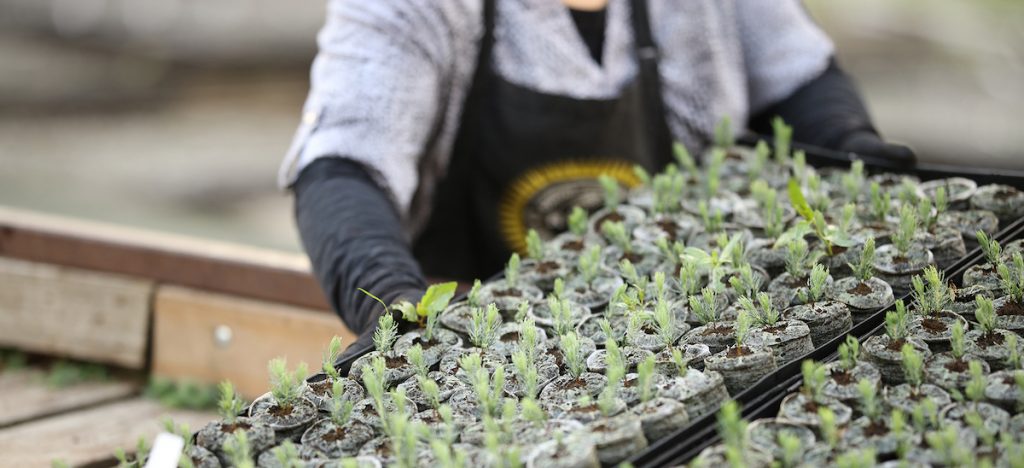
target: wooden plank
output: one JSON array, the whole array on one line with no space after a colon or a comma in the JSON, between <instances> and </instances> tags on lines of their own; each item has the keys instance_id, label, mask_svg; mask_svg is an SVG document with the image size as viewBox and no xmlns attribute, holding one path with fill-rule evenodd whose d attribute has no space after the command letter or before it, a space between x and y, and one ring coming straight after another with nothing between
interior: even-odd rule
<instances>
[{"instance_id":1,"label":"wooden plank","mask_svg":"<svg viewBox=\"0 0 1024 468\"><path fill-rule=\"evenodd\" d=\"M68 411L127 398L140 392L140 384L136 381L122 379L102 382L86 382L62 388L53 388L45 383L46 373L36 368L0 373L0 386L3 390L3 398L0 398L0 428Z\"/></svg>"},{"instance_id":2,"label":"wooden plank","mask_svg":"<svg viewBox=\"0 0 1024 468\"><path fill-rule=\"evenodd\" d=\"M53 460L62 460L73 466L94 463L113 458L113 452L118 448L132 449L139 436L145 437L151 442L156 434L162 430L160 421L167 415L180 424L184 423L193 428L198 428L217 417L214 413L167 409L155 401L139 398L134 398L63 415L23 424L0 430L0 466L21 467L37 467L50 466Z\"/></svg>"},{"instance_id":3,"label":"wooden plank","mask_svg":"<svg viewBox=\"0 0 1024 468\"><path fill-rule=\"evenodd\" d=\"M51 355L64 355L86 360L107 363L139 370L145 366L149 304L153 288L153 282L104 273L100 273L0 257L0 345Z\"/></svg>"},{"instance_id":4,"label":"wooden plank","mask_svg":"<svg viewBox=\"0 0 1024 468\"><path fill-rule=\"evenodd\" d=\"M137 229L30 212L0 206L0 255L22 259L130 275L178 285L295 305L325 311L330 310L316 281L310 274L309 262L304 255Z\"/></svg>"},{"instance_id":5,"label":"wooden plank","mask_svg":"<svg viewBox=\"0 0 1024 468\"><path fill-rule=\"evenodd\" d=\"M153 375L172 378L186 378L213 383L226 379L232 381L249 399L268 391L266 363L277 356L287 357L292 367L301 361L307 362L313 371L317 368L323 351L334 335L342 336L344 344L353 342L354 338L337 317L301 308L170 286L160 286L157 291L154 309Z\"/></svg>"}]
</instances>

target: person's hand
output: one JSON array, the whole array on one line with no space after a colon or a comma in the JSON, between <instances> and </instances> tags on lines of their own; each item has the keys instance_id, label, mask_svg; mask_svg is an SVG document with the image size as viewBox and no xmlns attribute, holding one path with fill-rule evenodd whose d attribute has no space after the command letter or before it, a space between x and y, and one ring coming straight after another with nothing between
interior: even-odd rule
<instances>
[{"instance_id":1,"label":"person's hand","mask_svg":"<svg viewBox=\"0 0 1024 468\"><path fill-rule=\"evenodd\" d=\"M374 310L372 317L368 317L366 329L361 332L356 341L352 342L339 356L335 362L335 366L353 356L361 354L370 350L373 348L373 335L377 328L379 318L384 312L383 307L377 306ZM389 295L391 302L382 297L390 309L391 305L403 300L415 303L423 294L423 289L413 289L405 290L393 295ZM414 323L403 320L399 312L392 309L395 321L398 325L400 334L408 331L418 326ZM342 368L342 373L347 374L348 368Z\"/></svg>"},{"instance_id":2,"label":"person's hand","mask_svg":"<svg viewBox=\"0 0 1024 468\"><path fill-rule=\"evenodd\" d=\"M903 145L887 143L879 136L873 132L861 131L847 136L839 146L839 151L854 153L860 155L884 159L899 167L909 167L916 164L916 156L912 149Z\"/></svg>"}]
</instances>

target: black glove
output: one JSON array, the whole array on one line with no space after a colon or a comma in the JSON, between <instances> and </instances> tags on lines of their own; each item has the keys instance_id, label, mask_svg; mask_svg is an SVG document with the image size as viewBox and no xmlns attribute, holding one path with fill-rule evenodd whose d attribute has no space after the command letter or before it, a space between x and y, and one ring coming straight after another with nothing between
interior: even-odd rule
<instances>
[{"instance_id":1,"label":"black glove","mask_svg":"<svg viewBox=\"0 0 1024 468\"><path fill-rule=\"evenodd\" d=\"M888 143L882 140L880 136L871 131L859 131L846 136L839 145L838 151L853 153L860 155L877 157L890 162L899 167L910 167L916 163L916 156L911 148L903 145Z\"/></svg>"},{"instance_id":2,"label":"black glove","mask_svg":"<svg viewBox=\"0 0 1024 468\"><path fill-rule=\"evenodd\" d=\"M347 374L352 360L356 357L372 350L374 346L373 336L377 328L379 318L384 312L383 307L379 305L369 313L367 319L367 328L361 332L356 341L352 342L339 356L335 363L335 365L343 375ZM385 297L380 298L390 305L403 300L415 303L423 294L425 290L415 288L398 292L397 294L384 294L384 296L395 297L389 302ZM393 310L393 317L398 325L400 335L415 328L418 324L403 320L399 312Z\"/></svg>"}]
</instances>

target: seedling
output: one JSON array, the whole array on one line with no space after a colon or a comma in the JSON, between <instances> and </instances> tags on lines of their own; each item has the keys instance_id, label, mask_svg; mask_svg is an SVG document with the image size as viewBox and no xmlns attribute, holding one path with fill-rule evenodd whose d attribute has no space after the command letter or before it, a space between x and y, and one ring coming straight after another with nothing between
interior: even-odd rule
<instances>
[{"instance_id":1,"label":"seedling","mask_svg":"<svg viewBox=\"0 0 1024 468\"><path fill-rule=\"evenodd\" d=\"M786 227L785 213L782 204L778 203L778 193L774 190L770 190L765 192L761 215L763 224L763 230L768 238L778 238L785 231Z\"/></svg>"},{"instance_id":2,"label":"seedling","mask_svg":"<svg viewBox=\"0 0 1024 468\"><path fill-rule=\"evenodd\" d=\"M726 455L728 460L732 466L738 467L746 466L745 460L747 423L741 418L740 407L735 401L729 400L722 405L717 417L719 432L724 442L726 449Z\"/></svg>"},{"instance_id":3,"label":"seedling","mask_svg":"<svg viewBox=\"0 0 1024 468\"><path fill-rule=\"evenodd\" d=\"M935 266L929 266L924 269L921 275L917 275L912 278L913 295L917 308L921 313L929 315L934 315L944 310L949 304L953 302L955 291L948 285L944 279L944 275Z\"/></svg>"},{"instance_id":4,"label":"seedling","mask_svg":"<svg viewBox=\"0 0 1024 468\"><path fill-rule=\"evenodd\" d=\"M585 358L579 338L575 331L560 336L560 340L559 344L569 373L574 379L579 379L586 369Z\"/></svg>"},{"instance_id":5,"label":"seedling","mask_svg":"<svg viewBox=\"0 0 1024 468\"><path fill-rule=\"evenodd\" d=\"M984 231L979 230L975 232L979 244L989 265L995 266L1001 263L1002 249L998 241L989 237Z\"/></svg>"},{"instance_id":6,"label":"seedling","mask_svg":"<svg viewBox=\"0 0 1024 468\"><path fill-rule=\"evenodd\" d=\"M654 370L655 362L654 357L649 355L646 359L639 363L637 367L638 383L641 401L645 402L651 399L654 395L653 393L652 378L654 374Z\"/></svg>"},{"instance_id":7,"label":"seedling","mask_svg":"<svg viewBox=\"0 0 1024 468\"><path fill-rule=\"evenodd\" d=\"M969 400L977 406L977 403L984 401L985 397L985 389L987 382L980 362L972 360L968 364L969 375L972 376L965 387L965 394Z\"/></svg>"},{"instance_id":8,"label":"seedling","mask_svg":"<svg viewBox=\"0 0 1024 468\"><path fill-rule=\"evenodd\" d=\"M691 309L701 323L706 325L714 323L718 321L720 315L717 306L717 289L710 287L704 287L701 291L701 296L689 295L688 300Z\"/></svg>"},{"instance_id":9,"label":"seedling","mask_svg":"<svg viewBox=\"0 0 1024 468\"><path fill-rule=\"evenodd\" d=\"M807 288L798 291L798 297L801 302L812 304L816 303L824 298L828 284L829 274L828 268L820 264L815 264L812 269L807 282Z\"/></svg>"},{"instance_id":10,"label":"seedling","mask_svg":"<svg viewBox=\"0 0 1024 468\"><path fill-rule=\"evenodd\" d=\"M505 280L508 285L513 288L517 287L519 278L520 258L517 253L512 253L505 267Z\"/></svg>"},{"instance_id":11,"label":"seedling","mask_svg":"<svg viewBox=\"0 0 1024 468\"><path fill-rule=\"evenodd\" d=\"M835 463L838 468L871 468L876 466L876 452L872 449L866 449L850 450L842 454L837 457Z\"/></svg>"},{"instance_id":12,"label":"seedling","mask_svg":"<svg viewBox=\"0 0 1024 468\"><path fill-rule=\"evenodd\" d=\"M518 381L523 385L524 393L527 398L532 398L537 395L539 383L539 373L536 364L530 357L526 351L521 349L514 352L511 357L513 365L516 371Z\"/></svg>"},{"instance_id":13,"label":"seedling","mask_svg":"<svg viewBox=\"0 0 1024 468\"><path fill-rule=\"evenodd\" d=\"M924 398L914 406L911 416L916 432L921 433L925 432L930 428L939 427L938 409L934 400L930 398Z\"/></svg>"},{"instance_id":14,"label":"seedling","mask_svg":"<svg viewBox=\"0 0 1024 468\"><path fill-rule=\"evenodd\" d=\"M688 297L697 293L701 287L701 279L698 270L698 265L693 262L683 262L680 267L678 281L680 292L684 297Z\"/></svg>"},{"instance_id":15,"label":"seedling","mask_svg":"<svg viewBox=\"0 0 1024 468\"><path fill-rule=\"evenodd\" d=\"M254 468L253 456L252 452L246 431L234 431L224 442L223 449L224 453L230 462L232 466L242 468Z\"/></svg>"},{"instance_id":16,"label":"seedling","mask_svg":"<svg viewBox=\"0 0 1024 468\"><path fill-rule=\"evenodd\" d=\"M600 175L597 180L603 189L605 207L612 211L616 211L621 201L621 188L619 182L614 178L605 174Z\"/></svg>"},{"instance_id":17,"label":"seedling","mask_svg":"<svg viewBox=\"0 0 1024 468\"><path fill-rule=\"evenodd\" d=\"M904 343L901 349L902 365L907 382L916 390L919 389L924 379L924 360L922 354L909 343Z\"/></svg>"},{"instance_id":18,"label":"seedling","mask_svg":"<svg viewBox=\"0 0 1024 468\"><path fill-rule=\"evenodd\" d=\"M753 320L757 324L762 327L771 327L775 325L779 322L781 315L778 309L773 305L771 297L767 292L758 292L756 305L750 297L739 297L738 301L741 307Z\"/></svg>"},{"instance_id":19,"label":"seedling","mask_svg":"<svg viewBox=\"0 0 1024 468\"><path fill-rule=\"evenodd\" d=\"M848 247L854 244L847 234L847 228L852 219L853 211L849 209L843 210L848 212L845 217L844 227L838 228L827 224L823 214L809 205L802 192L799 182L792 178L788 185L788 193L793 207L796 211L810 226L814 234L824 243L826 252L830 255L835 255L834 246Z\"/></svg>"},{"instance_id":20,"label":"seedling","mask_svg":"<svg viewBox=\"0 0 1024 468\"><path fill-rule=\"evenodd\" d=\"M398 332L397 325L391 313L384 313L378 320L378 325L373 335L373 341L377 352L386 353L390 351L394 342L397 338Z\"/></svg>"},{"instance_id":21,"label":"seedling","mask_svg":"<svg viewBox=\"0 0 1024 468\"><path fill-rule=\"evenodd\" d=\"M282 408L290 408L299 401L303 386L305 376L308 374L308 367L304 362L300 362L296 369L292 372L287 371L287 362L285 358L277 358L272 360L268 364L268 370L270 375L271 385L271 392L278 406Z\"/></svg>"},{"instance_id":22,"label":"seedling","mask_svg":"<svg viewBox=\"0 0 1024 468\"><path fill-rule=\"evenodd\" d=\"M721 169L723 166L727 155L724 150L717 148L713 148L710 152L706 173L704 178L706 191L706 196L710 198L714 197L718 192L721 182Z\"/></svg>"},{"instance_id":23,"label":"seedling","mask_svg":"<svg viewBox=\"0 0 1024 468\"><path fill-rule=\"evenodd\" d=\"M499 311L496 305L490 304L484 309L480 308L473 310L469 333L470 340L477 348L489 348L497 340L500 326L502 322Z\"/></svg>"},{"instance_id":24,"label":"seedling","mask_svg":"<svg viewBox=\"0 0 1024 468\"><path fill-rule=\"evenodd\" d=\"M652 185L654 199L652 209L653 213L671 213L679 210L681 205L680 202L685 186L685 180L682 174L678 173L674 165L670 164L667 168L665 173L659 174L654 177Z\"/></svg>"},{"instance_id":25,"label":"seedling","mask_svg":"<svg viewBox=\"0 0 1024 468\"><path fill-rule=\"evenodd\" d=\"M555 332L560 335L567 333L575 328L570 303L566 300L557 298L553 296L549 296L547 300L548 306L552 316Z\"/></svg>"},{"instance_id":26,"label":"seedling","mask_svg":"<svg viewBox=\"0 0 1024 468\"><path fill-rule=\"evenodd\" d=\"M547 414L545 412L535 400L531 398L527 398L522 400L520 404L521 408L521 414L523 419L531 423L536 427L542 427L547 418Z\"/></svg>"},{"instance_id":27,"label":"seedling","mask_svg":"<svg viewBox=\"0 0 1024 468\"><path fill-rule=\"evenodd\" d=\"M787 244L787 251L785 259L785 271L795 278L806 278L810 254L807 242L800 238Z\"/></svg>"},{"instance_id":28,"label":"seedling","mask_svg":"<svg viewBox=\"0 0 1024 468\"><path fill-rule=\"evenodd\" d=\"M434 380L421 375L416 376L418 387L422 392L426 399L430 408L436 409L441 406L441 400L440 389L438 385Z\"/></svg>"},{"instance_id":29,"label":"seedling","mask_svg":"<svg viewBox=\"0 0 1024 468\"><path fill-rule=\"evenodd\" d=\"M415 371L416 375L425 377L429 371L429 366L426 364L423 352L423 347L419 344L415 344L406 350L406 358Z\"/></svg>"},{"instance_id":30,"label":"seedling","mask_svg":"<svg viewBox=\"0 0 1024 468\"><path fill-rule=\"evenodd\" d=\"M698 212L701 218L702 223L707 231L713 233L722 231L724 224L724 214L718 209L711 210L705 200L700 200L698 203Z\"/></svg>"},{"instance_id":31,"label":"seedling","mask_svg":"<svg viewBox=\"0 0 1024 468\"><path fill-rule=\"evenodd\" d=\"M217 404L219 416L228 424L232 426L236 422L239 415L242 411L245 405L243 401L236 392L232 382L225 380L219 384L220 398Z\"/></svg>"},{"instance_id":32,"label":"seedling","mask_svg":"<svg viewBox=\"0 0 1024 468\"><path fill-rule=\"evenodd\" d=\"M670 310L667 301L659 301L655 304L654 315L654 323L658 336L665 348L671 348L676 340L677 334L677 330L675 322L675 316Z\"/></svg>"},{"instance_id":33,"label":"seedling","mask_svg":"<svg viewBox=\"0 0 1024 468\"><path fill-rule=\"evenodd\" d=\"M480 291L482 287L482 283L479 279L475 279L473 285L470 290L467 294L467 302L469 306L474 308L483 306L480 301Z\"/></svg>"},{"instance_id":34,"label":"seedling","mask_svg":"<svg viewBox=\"0 0 1024 468\"><path fill-rule=\"evenodd\" d=\"M544 255L544 247L543 242L536 230L530 228L525 239L525 243L527 247L527 253L529 258L537 260L543 259Z\"/></svg>"},{"instance_id":35,"label":"seedling","mask_svg":"<svg viewBox=\"0 0 1024 468\"><path fill-rule=\"evenodd\" d=\"M836 423L836 417L834 412L829 406L819 406L817 411L819 422L819 426L826 442L831 448L835 449L838 445L840 436L838 427Z\"/></svg>"},{"instance_id":36,"label":"seedling","mask_svg":"<svg viewBox=\"0 0 1024 468\"><path fill-rule=\"evenodd\" d=\"M730 284L739 296L751 298L761 290L763 281L761 277L753 274L752 268L749 264L745 264L738 268L737 274L729 279Z\"/></svg>"},{"instance_id":37,"label":"seedling","mask_svg":"<svg viewBox=\"0 0 1024 468\"><path fill-rule=\"evenodd\" d=\"M639 180L642 186L651 186L652 180L650 174L644 167L638 164L634 164L632 168L633 173L635 177Z\"/></svg>"},{"instance_id":38,"label":"seedling","mask_svg":"<svg viewBox=\"0 0 1024 468\"><path fill-rule=\"evenodd\" d=\"M882 407L877 395L877 388L872 382L866 379L862 379L858 382L857 387L860 398L860 406L862 413L872 421L875 422L879 421L882 415Z\"/></svg>"},{"instance_id":39,"label":"seedling","mask_svg":"<svg viewBox=\"0 0 1024 468\"><path fill-rule=\"evenodd\" d=\"M727 116L721 118L715 127L714 136L714 143L715 147L727 150L731 148L735 145L735 137L732 131L731 121L729 117Z\"/></svg>"},{"instance_id":40,"label":"seedling","mask_svg":"<svg viewBox=\"0 0 1024 468\"><path fill-rule=\"evenodd\" d=\"M606 417L612 416L615 409L617 401L616 396L622 380L625 375L625 368L620 363L613 366L609 365L606 370L607 379L605 387L598 397L598 406L602 414Z\"/></svg>"},{"instance_id":41,"label":"seedling","mask_svg":"<svg viewBox=\"0 0 1024 468\"><path fill-rule=\"evenodd\" d=\"M298 449L290 440L286 440L275 448L271 449L271 453L273 454L275 459L282 468L302 468L306 464L300 457Z\"/></svg>"},{"instance_id":42,"label":"seedling","mask_svg":"<svg viewBox=\"0 0 1024 468\"><path fill-rule=\"evenodd\" d=\"M852 271L854 276L863 282L865 282L872 278L874 274L874 262L876 250L876 246L874 237L869 237L865 242L858 263L854 264L848 263Z\"/></svg>"},{"instance_id":43,"label":"seedling","mask_svg":"<svg viewBox=\"0 0 1024 468\"><path fill-rule=\"evenodd\" d=\"M870 186L870 195L871 213L875 220L881 222L888 216L892 208L892 204L891 195L887 192L882 191L880 184L877 182L872 182Z\"/></svg>"},{"instance_id":44,"label":"seedling","mask_svg":"<svg viewBox=\"0 0 1024 468\"><path fill-rule=\"evenodd\" d=\"M910 448L909 440L909 435L907 431L906 416L899 408L892 410L890 414L890 432L897 441L897 447L896 451L898 456L903 460Z\"/></svg>"},{"instance_id":45,"label":"seedling","mask_svg":"<svg viewBox=\"0 0 1024 468\"><path fill-rule=\"evenodd\" d=\"M925 434L925 439L930 447L941 456L941 464L947 466L966 466L969 462L970 456L965 448L960 445L956 426L950 424L937 431L929 432Z\"/></svg>"},{"instance_id":46,"label":"seedling","mask_svg":"<svg viewBox=\"0 0 1024 468\"><path fill-rule=\"evenodd\" d=\"M734 328L735 334L735 349L743 349L745 342L749 335L753 321L753 317L745 311L741 311L738 315Z\"/></svg>"},{"instance_id":47,"label":"seedling","mask_svg":"<svg viewBox=\"0 0 1024 468\"><path fill-rule=\"evenodd\" d=\"M798 466L801 458L803 447L800 438L788 432L784 431L778 434L777 439L779 445L782 450L782 457L781 466L784 468Z\"/></svg>"},{"instance_id":48,"label":"seedling","mask_svg":"<svg viewBox=\"0 0 1024 468\"><path fill-rule=\"evenodd\" d=\"M964 356L966 352L966 345L965 334L963 326L958 320L953 325L950 343L951 345L951 353L956 360L961 360Z\"/></svg>"},{"instance_id":49,"label":"seedling","mask_svg":"<svg viewBox=\"0 0 1024 468\"><path fill-rule=\"evenodd\" d=\"M680 265L682 256L685 250L685 246L682 242L674 241L670 246L666 237L656 239L655 244L662 256L673 265Z\"/></svg>"},{"instance_id":50,"label":"seedling","mask_svg":"<svg viewBox=\"0 0 1024 468\"><path fill-rule=\"evenodd\" d=\"M491 372L482 367L477 369L473 375L472 384L473 391L476 395L483 413L488 415L497 416L502 402L504 393L505 375L504 365L498 365Z\"/></svg>"},{"instance_id":51,"label":"seedling","mask_svg":"<svg viewBox=\"0 0 1024 468\"><path fill-rule=\"evenodd\" d=\"M824 395L823 391L828 377L826 367L822 364L809 359L801 362L801 369L803 380L803 385L800 390L809 400L816 402L820 402L824 400Z\"/></svg>"},{"instance_id":52,"label":"seedling","mask_svg":"<svg viewBox=\"0 0 1024 468\"><path fill-rule=\"evenodd\" d=\"M134 460L130 460L125 450L121 448L116 449L114 455L118 462L118 468L124 468L141 467L148 461L149 449L148 443L144 437L140 437L137 441L136 446L134 449ZM243 431L235 431L238 432L245 432Z\"/></svg>"},{"instance_id":53,"label":"seedling","mask_svg":"<svg viewBox=\"0 0 1024 468\"><path fill-rule=\"evenodd\" d=\"M673 153L676 160L682 168L691 174L697 174L698 170L695 161L685 146L678 142L674 142L673 147Z\"/></svg>"},{"instance_id":54,"label":"seedling","mask_svg":"<svg viewBox=\"0 0 1024 468\"><path fill-rule=\"evenodd\" d=\"M913 239L916 233L918 226L918 220L917 215L914 209L911 205L903 205L900 210L899 215L899 222L897 230L891 234L892 243L900 254L904 255L908 254L911 248Z\"/></svg>"},{"instance_id":55,"label":"seedling","mask_svg":"<svg viewBox=\"0 0 1024 468\"><path fill-rule=\"evenodd\" d=\"M567 219L569 230L573 235L582 237L587 231L588 214L584 209L578 206L574 206Z\"/></svg>"},{"instance_id":56,"label":"seedling","mask_svg":"<svg viewBox=\"0 0 1024 468\"><path fill-rule=\"evenodd\" d=\"M406 321L416 322L421 326L426 326L422 337L429 342L433 337L433 333L436 328L437 320L440 314L448 305L450 301L454 296L457 288L457 282L448 282L429 286L416 305L406 301L401 301L393 307L399 310Z\"/></svg>"},{"instance_id":57,"label":"seedling","mask_svg":"<svg viewBox=\"0 0 1024 468\"><path fill-rule=\"evenodd\" d=\"M898 198L903 205L913 206L918 203L919 198L916 185L913 181L906 177L903 177L900 184Z\"/></svg>"},{"instance_id":58,"label":"seedling","mask_svg":"<svg viewBox=\"0 0 1024 468\"><path fill-rule=\"evenodd\" d=\"M755 145L754 152L754 159L748 162L748 178L752 180L752 181L761 175L766 167L770 157L771 150L765 141L761 140Z\"/></svg>"},{"instance_id":59,"label":"seedling","mask_svg":"<svg viewBox=\"0 0 1024 468\"><path fill-rule=\"evenodd\" d=\"M617 342L612 339L608 339L606 342L605 364L607 369L616 368L620 368L625 370L625 359Z\"/></svg>"},{"instance_id":60,"label":"seedling","mask_svg":"<svg viewBox=\"0 0 1024 468\"><path fill-rule=\"evenodd\" d=\"M385 427L390 438L391 445L396 459L395 461L397 466L415 466L417 462L417 444L419 440L419 436L422 432L422 425L417 422L410 421L409 416L401 412L388 414L386 418L387 423Z\"/></svg>"},{"instance_id":61,"label":"seedling","mask_svg":"<svg viewBox=\"0 0 1024 468\"><path fill-rule=\"evenodd\" d=\"M1011 263L1000 263L997 268L1001 284L1003 289L1010 298L1011 301L1017 304L1024 304L1024 259L1020 252L1014 252Z\"/></svg>"},{"instance_id":62,"label":"seedling","mask_svg":"<svg viewBox=\"0 0 1024 468\"><path fill-rule=\"evenodd\" d=\"M603 235L614 245L626 253L632 252L632 245L630 237L625 228L623 222L605 221L601 227Z\"/></svg>"},{"instance_id":63,"label":"seedling","mask_svg":"<svg viewBox=\"0 0 1024 468\"><path fill-rule=\"evenodd\" d=\"M679 376L684 376L688 373L689 367L689 360L685 359L682 351L678 349L672 349L672 355L671 353L672 360L676 367L677 372Z\"/></svg>"},{"instance_id":64,"label":"seedling","mask_svg":"<svg viewBox=\"0 0 1024 468\"><path fill-rule=\"evenodd\" d=\"M1009 353L1007 360L1007 368L1015 370L1021 370L1021 356L1020 349L1018 346L1018 337L1014 334L1009 334L1006 338L1006 346L1008 347Z\"/></svg>"},{"instance_id":65,"label":"seedling","mask_svg":"<svg viewBox=\"0 0 1024 468\"><path fill-rule=\"evenodd\" d=\"M363 366L361 374L364 386L374 403L375 408L378 414L383 415L387 413L384 404L386 364L383 356L376 356L367 364Z\"/></svg>"},{"instance_id":66,"label":"seedling","mask_svg":"<svg viewBox=\"0 0 1024 468\"><path fill-rule=\"evenodd\" d=\"M851 371L857 366L860 349L860 342L854 337L850 335L847 335L845 342L839 346L838 350L840 358L841 367L847 371Z\"/></svg>"},{"instance_id":67,"label":"seedling","mask_svg":"<svg viewBox=\"0 0 1024 468\"><path fill-rule=\"evenodd\" d=\"M341 353L342 339L338 336L333 336L327 349L323 355L322 364L322 370L330 379L335 380L339 379L341 376L334 364L337 360Z\"/></svg>"},{"instance_id":68,"label":"seedling","mask_svg":"<svg viewBox=\"0 0 1024 468\"><path fill-rule=\"evenodd\" d=\"M435 461L440 468L460 468L467 466L466 453L459 449L454 449L448 444L440 440L430 440L431 450L435 457Z\"/></svg>"},{"instance_id":69,"label":"seedling","mask_svg":"<svg viewBox=\"0 0 1024 468\"><path fill-rule=\"evenodd\" d=\"M535 325L533 318L526 318L520 322L519 330L520 336L517 345L517 350L525 353L531 363L535 362L538 351L539 335L539 330Z\"/></svg>"},{"instance_id":70,"label":"seedling","mask_svg":"<svg viewBox=\"0 0 1024 468\"><path fill-rule=\"evenodd\" d=\"M965 414L964 419L971 428L977 435L984 447L991 449L995 447L996 439L996 433L988 429L981 414L976 411L970 411Z\"/></svg>"},{"instance_id":71,"label":"seedling","mask_svg":"<svg viewBox=\"0 0 1024 468\"><path fill-rule=\"evenodd\" d=\"M866 180L864 170L864 163L860 160L856 160L851 163L850 170L841 176L840 181L846 196L850 200L856 200L860 198Z\"/></svg>"},{"instance_id":72,"label":"seedling","mask_svg":"<svg viewBox=\"0 0 1024 468\"><path fill-rule=\"evenodd\" d=\"M588 284L592 283L597 276L601 265L601 250L599 245L593 245L580 256L578 262L578 269L585 282Z\"/></svg>"},{"instance_id":73,"label":"seedling","mask_svg":"<svg viewBox=\"0 0 1024 468\"><path fill-rule=\"evenodd\" d=\"M353 406L352 402L344 398L344 383L341 381L335 381L332 386L332 397L329 408L329 416L331 420L336 426L341 427L345 426L348 422L352 412Z\"/></svg>"},{"instance_id":74,"label":"seedling","mask_svg":"<svg viewBox=\"0 0 1024 468\"><path fill-rule=\"evenodd\" d=\"M620 272L627 284L634 286L637 291L638 289L638 294L643 295L646 291L648 283L648 277L644 275L640 275L631 261L624 258L619 263Z\"/></svg>"},{"instance_id":75,"label":"seedling","mask_svg":"<svg viewBox=\"0 0 1024 468\"><path fill-rule=\"evenodd\" d=\"M799 150L793 152L791 164L793 176L800 181L807 181L808 177L806 159L806 152Z\"/></svg>"},{"instance_id":76,"label":"seedling","mask_svg":"<svg viewBox=\"0 0 1024 468\"><path fill-rule=\"evenodd\" d=\"M771 122L774 134L774 153L775 159L778 163L783 164L789 161L790 151L790 145L792 140L793 128L785 123L781 117L774 117Z\"/></svg>"},{"instance_id":77,"label":"seedling","mask_svg":"<svg viewBox=\"0 0 1024 468\"><path fill-rule=\"evenodd\" d=\"M885 322L885 327L886 333L892 341L900 341L905 339L909 334L909 315L902 299L897 299L895 303L895 310L886 313Z\"/></svg>"}]
</instances>

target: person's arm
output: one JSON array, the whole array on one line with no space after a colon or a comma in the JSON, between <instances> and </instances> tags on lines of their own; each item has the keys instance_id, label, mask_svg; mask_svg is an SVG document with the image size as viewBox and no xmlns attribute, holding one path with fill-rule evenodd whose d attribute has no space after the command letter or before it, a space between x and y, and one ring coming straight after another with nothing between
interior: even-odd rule
<instances>
[{"instance_id":1,"label":"person's arm","mask_svg":"<svg viewBox=\"0 0 1024 468\"><path fill-rule=\"evenodd\" d=\"M770 120L776 116L783 118L794 130L794 140L816 146L841 151L882 157L898 163L911 164L916 160L913 152L909 147L885 142L874 127L868 112L851 78L841 70L833 60L822 74L799 88L790 96L766 109L750 120L751 130L764 134L771 134Z\"/></svg>"},{"instance_id":2,"label":"person's arm","mask_svg":"<svg viewBox=\"0 0 1024 468\"><path fill-rule=\"evenodd\" d=\"M312 264L313 270L331 305L350 329L358 334L373 329L382 309L378 303L357 289L364 289L376 295L388 305L401 298L415 302L425 288L425 281L405 239L398 214L385 191L376 184L361 165L351 160L334 157L317 159L303 170L293 188L295 195L295 215L302 241Z\"/></svg>"},{"instance_id":3,"label":"person's arm","mask_svg":"<svg viewBox=\"0 0 1024 468\"><path fill-rule=\"evenodd\" d=\"M440 130L448 115L458 115L453 104L465 90L466 58L474 58L479 14L462 1L424 2L416 0L391 0L384 2L330 0L326 23L318 36L319 51L311 69L311 88L303 110L303 119L282 168L279 183L295 192L295 213L301 237L317 278L330 304L353 332L360 335L360 342L368 342L383 308L357 289L366 289L388 303L400 298L417 300L425 283L409 249L407 225L415 193L430 183L423 180L425 171L435 175L443 169L444 162L427 158L428 149L444 138Z\"/></svg>"},{"instance_id":4,"label":"person's arm","mask_svg":"<svg viewBox=\"0 0 1024 468\"><path fill-rule=\"evenodd\" d=\"M738 26L748 80L748 93L752 117L749 123L752 130L770 134L770 118L780 116L794 128L793 140L830 149L884 157L900 162L913 163L913 154L907 147L886 144L875 129L864 104L851 79L834 63L834 45L811 19L798 0L781 0L769 2L758 0L736 0Z\"/></svg>"}]
</instances>

